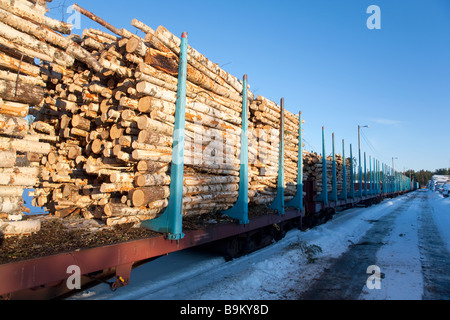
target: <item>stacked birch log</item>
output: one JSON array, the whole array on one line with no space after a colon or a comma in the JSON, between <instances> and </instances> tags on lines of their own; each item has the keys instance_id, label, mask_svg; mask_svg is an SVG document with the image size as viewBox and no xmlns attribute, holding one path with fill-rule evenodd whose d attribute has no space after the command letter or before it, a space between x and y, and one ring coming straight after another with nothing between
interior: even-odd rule
<instances>
[{"instance_id":1,"label":"stacked birch log","mask_svg":"<svg viewBox=\"0 0 450 320\"><path fill-rule=\"evenodd\" d=\"M115 36L95 30L85 30L79 44L89 52L91 65L94 57L102 67L96 71L92 66L75 63L71 68L49 68L48 75L62 73L59 77L49 76L47 83L48 94L38 117L51 115L52 119L42 122L55 123L53 127L59 138L46 160L45 167L51 171L57 169L56 174L51 174L48 183L52 188L46 198L42 197L39 203L50 207L59 217L81 212L85 218L107 218L107 224L137 221L153 218L167 206L170 193L170 169L178 70L179 39L161 26L156 31L136 20L131 23L147 34L144 39L124 29L118 30L101 19L102 25L114 32ZM242 84L235 78L226 73L190 47L187 90L184 207L184 215L205 213L226 209L232 206L238 197L239 167L238 155L242 106ZM78 9L88 16L93 17L91 13Z\"/></svg>"},{"instance_id":2,"label":"stacked birch log","mask_svg":"<svg viewBox=\"0 0 450 320\"><path fill-rule=\"evenodd\" d=\"M322 193L323 187L322 183L323 171L322 172L323 164L322 156L316 153L310 152L304 152L304 180L312 179L316 181L316 196ZM336 165L337 191L338 195L343 192L343 165L344 161L342 155L338 154L335 155ZM332 163L333 159L331 155L326 157L327 163L327 189L328 193L332 192L332 181L333 173L332 169L333 165ZM351 191L350 190L350 185L351 181L350 177L351 163L351 159L347 157L346 162L346 170L347 192Z\"/></svg>"},{"instance_id":3,"label":"stacked birch log","mask_svg":"<svg viewBox=\"0 0 450 320\"><path fill-rule=\"evenodd\" d=\"M252 127L252 135L250 141L250 169L251 175L250 188L253 192L250 201L257 204L267 204L273 201L276 195L278 177L280 145L281 107L275 103L262 96L258 96L250 105L250 123ZM284 154L285 196L285 200L289 201L296 193L298 164L299 124L299 117L284 109L285 116L284 127L284 146L285 150Z\"/></svg>"},{"instance_id":4,"label":"stacked birch log","mask_svg":"<svg viewBox=\"0 0 450 320\"><path fill-rule=\"evenodd\" d=\"M0 4L0 218L7 220L21 220L23 212L30 212L24 205L23 194L25 189L31 189L37 186L40 178L40 161L51 149L44 136L34 130L39 124L30 126L26 118L31 113L33 107L41 105L45 92L45 83L42 78L40 68L34 63L34 58L52 60L48 54L46 43L21 32L33 25L43 24L52 29L57 28L57 24L51 24L52 20L45 17L46 9L46 3L42 1L17 1L12 4L8 1L2 0ZM42 125L47 127L47 123Z\"/></svg>"}]
</instances>

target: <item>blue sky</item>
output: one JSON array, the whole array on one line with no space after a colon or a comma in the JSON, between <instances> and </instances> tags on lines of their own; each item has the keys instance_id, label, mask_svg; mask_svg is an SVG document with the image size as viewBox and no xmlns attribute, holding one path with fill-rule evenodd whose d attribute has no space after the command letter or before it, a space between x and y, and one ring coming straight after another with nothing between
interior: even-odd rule
<instances>
[{"instance_id":1,"label":"blue sky","mask_svg":"<svg viewBox=\"0 0 450 320\"><path fill-rule=\"evenodd\" d=\"M450 1L444 0L354 0L276 1L230 0L150 1L78 0L78 4L119 28L124 28L142 35L129 23L135 17L155 29L161 24L178 36L184 31L189 32L189 44L239 79L246 73L253 92L277 102L284 96L287 110L296 113L302 110L305 121L305 133L306 149L321 152L321 128L325 125L327 154L331 152L331 136L334 131L336 138L336 151L341 152L341 139L345 139L347 155L350 143L357 154L357 125L370 125L362 130L362 150L390 166L395 156L395 169L433 170L450 166ZM365 24L370 15L366 11L370 5L377 5L381 10L381 30L369 30ZM54 0L49 6L53 17L64 20L71 16L63 9L72 4L69 0ZM103 28L82 16L81 28Z\"/></svg>"}]
</instances>

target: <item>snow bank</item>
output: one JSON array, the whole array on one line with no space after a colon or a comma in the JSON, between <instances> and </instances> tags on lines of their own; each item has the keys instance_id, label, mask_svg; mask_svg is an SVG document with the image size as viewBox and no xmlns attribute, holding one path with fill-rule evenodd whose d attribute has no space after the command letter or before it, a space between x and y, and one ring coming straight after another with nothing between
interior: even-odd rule
<instances>
[{"instance_id":1,"label":"snow bank","mask_svg":"<svg viewBox=\"0 0 450 320\"><path fill-rule=\"evenodd\" d=\"M450 252L450 229L449 231L450 225L450 197L445 198L438 192L428 191L429 195L428 199L430 207L432 211L432 216L437 227L440 233L442 240L446 243L448 252Z\"/></svg>"}]
</instances>

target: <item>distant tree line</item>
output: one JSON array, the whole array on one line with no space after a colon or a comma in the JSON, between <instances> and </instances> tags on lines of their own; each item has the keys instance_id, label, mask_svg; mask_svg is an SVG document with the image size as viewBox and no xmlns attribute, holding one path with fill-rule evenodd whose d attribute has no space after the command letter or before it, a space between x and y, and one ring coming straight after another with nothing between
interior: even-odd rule
<instances>
[{"instance_id":1,"label":"distant tree line","mask_svg":"<svg viewBox=\"0 0 450 320\"><path fill-rule=\"evenodd\" d=\"M433 172L428 170L422 170L418 171L410 170L406 171L405 174L407 176L411 176L414 180L415 181L419 182L421 186L425 186L431 179L433 175L450 175L450 169L442 168L443 169L438 169Z\"/></svg>"}]
</instances>

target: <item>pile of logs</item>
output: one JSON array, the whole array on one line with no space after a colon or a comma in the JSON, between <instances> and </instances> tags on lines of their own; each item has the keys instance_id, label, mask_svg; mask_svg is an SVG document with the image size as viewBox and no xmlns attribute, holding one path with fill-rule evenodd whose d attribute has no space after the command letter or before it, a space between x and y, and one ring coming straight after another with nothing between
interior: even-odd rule
<instances>
[{"instance_id":1,"label":"pile of logs","mask_svg":"<svg viewBox=\"0 0 450 320\"><path fill-rule=\"evenodd\" d=\"M30 126L27 117L31 111L33 106L40 105L44 98L45 90L45 83L41 76L40 68L34 62L34 58L52 60L48 54L53 53L47 44L21 32L32 26L38 27L39 23L52 29L57 28L58 24L52 25L53 20L45 18L46 6L40 1L16 1L12 5L10 1L0 0L0 7L0 149L0 219L9 220L21 220L23 213L31 211L24 206L23 194L25 189L32 189L38 186L41 171L40 162L50 151L50 146L43 135L34 131L35 125Z\"/></svg>"},{"instance_id":2,"label":"pile of logs","mask_svg":"<svg viewBox=\"0 0 450 320\"><path fill-rule=\"evenodd\" d=\"M167 206L170 193L170 173L178 79L180 39L161 26L155 30L135 19L130 24L145 34L141 37L125 29L118 29L76 5L75 9L108 29L113 34L93 29L86 29L81 36L71 35L71 26L45 16L46 1L0 0L0 96L3 100L0 115L0 129L2 149L3 164L11 166L0 173L14 172L14 184L9 180L4 184L20 185L15 158L18 151L36 165L27 171L27 177L36 172L36 177L26 187L35 187L33 205L45 207L58 218L80 215L87 219L103 219L109 225L153 219ZM225 210L233 206L238 197L240 145L243 83L219 67L190 46L188 50L185 164L183 208L186 216ZM274 199L278 173L280 107L262 96L257 97L248 89L250 116L250 203L265 204ZM286 111L285 116L285 167L287 200L294 195L297 176L299 117ZM29 113L35 117L30 128L24 117ZM28 145L13 151L13 146ZM39 59L40 64L36 65L34 59Z\"/></svg>"},{"instance_id":3,"label":"pile of logs","mask_svg":"<svg viewBox=\"0 0 450 320\"><path fill-rule=\"evenodd\" d=\"M323 187L322 183L323 169L323 160L322 156L316 153L310 152L304 152L304 180L312 179L312 180L316 181L316 194L318 195L322 193ZM336 153L335 157L336 165L337 189L337 195L341 194L343 191L343 163L344 163L342 155ZM333 160L332 156L326 156L327 172L327 189L328 193L332 193L332 184L333 172L332 170L333 166L332 162ZM350 176L351 164L351 159L347 157L346 162L346 170L347 192L348 194L350 192L351 182Z\"/></svg>"},{"instance_id":4,"label":"pile of logs","mask_svg":"<svg viewBox=\"0 0 450 320\"><path fill-rule=\"evenodd\" d=\"M76 60L70 68L59 65L47 65L47 95L35 122L52 126L45 128L48 134L57 136L52 151L42 163L47 171L44 188L38 188L38 204L48 206L59 218L78 213L87 218L106 218L108 225L155 218L167 205L170 192L170 168L178 70L179 39L161 26L156 31L136 20L131 23L146 34L144 39L124 29L118 30L103 21L101 23L117 35L112 35L92 29L85 30L81 39L76 39L79 45L89 53L91 65L97 61L101 68L97 70L84 62ZM187 90L185 164L184 215L205 213L229 208L237 200L239 176L239 160L238 156L242 105L242 83L214 65L190 47ZM77 8L89 17L94 17L91 13ZM48 186L52 187L48 193L44 189Z\"/></svg>"},{"instance_id":5,"label":"pile of logs","mask_svg":"<svg viewBox=\"0 0 450 320\"><path fill-rule=\"evenodd\" d=\"M273 201L276 195L277 189L276 189L278 177L280 144L281 107L275 103L261 96L257 96L250 106L250 123L252 127L249 152L250 158L250 190L253 191L250 197L250 202L258 204L267 204ZM285 118L284 125L284 150L285 200L287 201L293 198L296 192L298 164L299 124L299 117L286 110L284 113Z\"/></svg>"}]
</instances>

